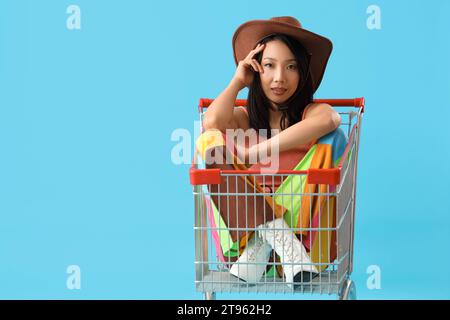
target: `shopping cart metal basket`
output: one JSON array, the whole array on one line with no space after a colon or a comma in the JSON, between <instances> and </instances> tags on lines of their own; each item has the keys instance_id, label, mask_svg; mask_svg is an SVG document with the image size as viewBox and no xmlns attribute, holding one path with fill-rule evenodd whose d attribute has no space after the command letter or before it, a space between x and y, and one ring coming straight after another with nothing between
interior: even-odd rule
<instances>
[{"instance_id":1,"label":"shopping cart metal basket","mask_svg":"<svg viewBox=\"0 0 450 320\"><path fill-rule=\"evenodd\" d=\"M190 171L190 181L193 186L195 209L194 233L195 237L195 281L196 291L204 293L205 299L215 299L217 292L303 293L336 294L339 299L356 299L356 291L355 284L350 278L353 268L353 251L358 150L362 118L364 111L364 98L352 99L315 99L314 102L323 102L332 105L341 115L341 128L345 133L348 140L343 154L338 164L332 168L324 169L292 170L279 170L270 174L259 171L206 169L200 162L194 159ZM282 227L270 226L266 223L257 227L248 225L233 229L225 225L220 217L220 205L231 199L235 199L235 204L254 200L257 197L274 196L274 191L263 187L276 179L283 182L287 179L296 179L301 183L315 184L321 187L308 194L303 191L283 190L281 197L289 197L290 201L307 197L311 200L319 197L327 201L328 208L318 215L318 223L312 223L306 228ZM307 263L303 260L281 259L275 250L270 250L270 259L256 260L242 258L252 240L248 235L244 244L240 241L233 242L230 238L230 231L243 232L255 238L259 235L263 238L264 233L271 232L283 236L295 232L299 234L315 234L314 241L325 243L325 250L321 249L316 260ZM249 188L242 192L234 188L220 188L220 181L227 180L227 186L236 183L238 177L252 177L261 182L264 192ZM313 265L317 272L301 272L301 277L289 280L284 271L293 269L295 265L302 270L310 270ZM231 273L233 266L240 268L243 275L258 270L264 274L260 277L243 279L240 274ZM199 99L200 127L204 111L211 103L213 99ZM243 206L227 206L227 215L235 215ZM310 237L297 236L291 240L312 241ZM247 101L237 99L234 106L246 106ZM309 247L312 258L312 243L304 243L304 247ZM332 199L334 204L333 209L328 209ZM310 211L302 214L312 214ZM320 219L327 222L322 224Z\"/></svg>"}]
</instances>

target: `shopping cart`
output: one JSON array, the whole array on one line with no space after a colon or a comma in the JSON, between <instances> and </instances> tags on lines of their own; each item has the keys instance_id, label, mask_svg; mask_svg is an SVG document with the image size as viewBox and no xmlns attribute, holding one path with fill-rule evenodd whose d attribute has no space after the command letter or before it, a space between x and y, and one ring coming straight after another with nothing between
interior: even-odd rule
<instances>
[{"instance_id":1,"label":"shopping cart","mask_svg":"<svg viewBox=\"0 0 450 320\"><path fill-rule=\"evenodd\" d=\"M341 119L341 128L345 133L348 142L338 164L330 169L288 170L279 170L271 174L255 171L207 169L200 161L194 160L190 169L190 180L194 190L195 210L194 232L195 236L195 251L196 291L204 293L204 299L215 299L217 292L303 293L335 294L342 300L356 299L356 291L355 284L350 278L353 268L353 249L356 189L357 159L362 117L364 110L364 97L353 99L317 99L313 102L324 102L338 108ZM252 177L260 181L263 188L278 179L284 182L288 178L320 186L315 193L296 192L284 190L280 197L289 197L290 201L307 196L310 200L319 197L329 205L318 216L319 222L315 224L311 223L307 228L299 228L277 229L273 226L269 227L265 224L261 226L230 228L223 224L218 214L221 204L213 202L213 198L222 200L222 206L225 200L234 199L246 202L261 196L275 196L274 190L265 188L263 194L255 189L248 188L244 193L221 188L219 184L224 178L231 185L237 182L238 177ZM244 232L253 236L262 235L266 232L288 233L294 231L301 234L316 234L314 241L318 242L321 249L314 262L289 262L289 266L272 249L269 261L255 261L239 259L245 249L240 241L236 241L233 248L229 233L231 228L235 232ZM304 272L305 277L290 284L282 271L297 264L306 270L308 266L314 265L318 271L313 277ZM261 270L260 264L265 264L263 276L255 280L243 280L240 275L230 273L230 269L236 264L244 271ZM213 99L200 99L199 107L200 123L205 109L212 103ZM227 207L227 215L238 214L239 206L234 208ZM246 106L246 100L237 99L234 106ZM298 237L303 241L311 241L312 236L308 238ZM335 208L328 208L332 200ZM248 236L246 246L252 240ZM304 213L312 215L312 211ZM319 219L327 222L322 224ZM313 244L309 243L310 251Z\"/></svg>"}]
</instances>

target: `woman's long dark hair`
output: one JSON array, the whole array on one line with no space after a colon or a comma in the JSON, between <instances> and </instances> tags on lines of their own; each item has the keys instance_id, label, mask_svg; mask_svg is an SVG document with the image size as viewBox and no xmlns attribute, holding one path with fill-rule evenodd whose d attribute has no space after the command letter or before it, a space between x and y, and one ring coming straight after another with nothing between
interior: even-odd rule
<instances>
[{"instance_id":1,"label":"woman's long dark hair","mask_svg":"<svg viewBox=\"0 0 450 320\"><path fill-rule=\"evenodd\" d=\"M285 124L286 117L288 121L288 127L300 121L304 110L307 105L313 101L313 94L312 81L309 68L310 56L302 45L295 39L283 34L273 34L261 40L259 43L263 44L275 40L279 40L286 44L293 54L297 62L298 70L300 76L300 80L297 88L293 95L286 101L282 104L274 103L282 113L280 124L281 131L286 129ZM248 95L247 106L249 117L250 127L259 131L259 129L267 129L267 138L271 137L269 110L271 106L271 101L267 98L262 89L259 73L255 71L254 77L249 89ZM262 50L254 57L260 64L262 59Z\"/></svg>"}]
</instances>

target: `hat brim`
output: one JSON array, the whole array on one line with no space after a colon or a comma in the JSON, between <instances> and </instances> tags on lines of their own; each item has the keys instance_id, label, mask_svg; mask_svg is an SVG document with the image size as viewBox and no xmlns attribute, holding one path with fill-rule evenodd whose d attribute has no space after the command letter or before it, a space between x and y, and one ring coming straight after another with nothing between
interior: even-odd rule
<instances>
[{"instance_id":1,"label":"hat brim","mask_svg":"<svg viewBox=\"0 0 450 320\"><path fill-rule=\"evenodd\" d=\"M281 22L270 20L253 20L245 23L238 27L234 34L232 42L235 61L236 65L247 56L250 51L255 48L258 42L268 35L275 33L281 33L292 37L300 42L311 56L310 63L310 67L313 86L313 92L315 92L321 83L325 70L327 64L333 48L332 42L328 39L305 29L292 26Z\"/></svg>"}]
</instances>

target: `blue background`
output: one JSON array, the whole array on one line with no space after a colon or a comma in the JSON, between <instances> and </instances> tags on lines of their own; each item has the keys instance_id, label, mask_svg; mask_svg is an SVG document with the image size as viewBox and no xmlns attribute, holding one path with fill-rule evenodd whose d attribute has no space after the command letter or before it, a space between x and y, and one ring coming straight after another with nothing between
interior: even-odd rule
<instances>
[{"instance_id":1,"label":"blue background","mask_svg":"<svg viewBox=\"0 0 450 320\"><path fill-rule=\"evenodd\" d=\"M447 274L450 257L450 206L448 201L450 172L450 76L449 1L385 1L173 1L1 0L0 5L0 299L195 299L203 297L194 289L194 262L193 200L187 164L175 165L171 160L171 151L177 142L170 139L174 129L185 128L194 134L194 120L198 119L196 106L200 97L215 97L225 88L235 71L230 40L236 28L245 21L283 15L296 16L307 29L331 38L335 47L316 98L349 98L365 96L366 104L360 146L355 235L355 263L353 275L360 299L411 299L450 298L450 278ZM81 269L81 290L69 290L66 286L68 265L79 265ZM68 30L66 9L72 3L81 8L81 30ZM366 8L372 4L381 7L381 30L368 30ZM335 298L326 296L222 294L217 298ZM366 285L370 264L381 267L381 290L369 290Z\"/></svg>"}]
</instances>

